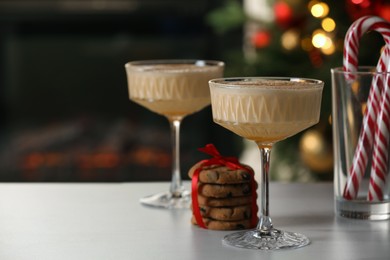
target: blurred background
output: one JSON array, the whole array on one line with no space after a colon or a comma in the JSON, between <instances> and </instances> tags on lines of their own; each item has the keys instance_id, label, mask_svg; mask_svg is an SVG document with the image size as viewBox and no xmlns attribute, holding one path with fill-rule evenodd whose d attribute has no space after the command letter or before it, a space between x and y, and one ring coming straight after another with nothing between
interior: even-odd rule
<instances>
[{"instance_id":1,"label":"blurred background","mask_svg":"<svg viewBox=\"0 0 390 260\"><path fill-rule=\"evenodd\" d=\"M317 126L275 145L270 178L277 181L332 181L333 162L331 126L331 103L330 68L342 65L343 38L347 29L354 20L364 15L378 15L390 21L390 2L386 0L316 0L312 1L298 0L80 0L0 0L0 181L90 182L125 181L153 181L170 180L171 154L169 126L167 120L129 101L124 64L130 60L153 59L215 59L226 61L225 76L289 76L315 78L325 81L321 120ZM193 164L208 157L196 149L213 142L223 155L239 157L244 163L256 163L258 155L254 146L212 122L210 107L184 119L181 132L182 177L188 180L187 171ZM376 65L384 41L378 33L368 33L362 38L359 61L361 65Z\"/></svg>"}]
</instances>

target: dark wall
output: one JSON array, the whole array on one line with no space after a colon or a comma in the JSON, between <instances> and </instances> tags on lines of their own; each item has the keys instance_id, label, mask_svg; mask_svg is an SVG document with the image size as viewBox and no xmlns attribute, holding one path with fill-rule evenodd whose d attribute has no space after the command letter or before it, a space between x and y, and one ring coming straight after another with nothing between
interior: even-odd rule
<instances>
[{"instance_id":1,"label":"dark wall","mask_svg":"<svg viewBox=\"0 0 390 260\"><path fill-rule=\"evenodd\" d=\"M220 59L220 46L205 20L206 15L217 5L217 1L200 0L184 1L152 1L148 0L130 1L0 1L0 181L128 181L169 180L171 159L169 126L167 120L129 101L124 64L130 60L175 58ZM230 155L239 155L240 143L234 136L212 122L210 107L185 119L182 125L182 174L185 178L188 168L200 159L207 158L195 149L213 141L223 152L229 151Z\"/></svg>"}]
</instances>

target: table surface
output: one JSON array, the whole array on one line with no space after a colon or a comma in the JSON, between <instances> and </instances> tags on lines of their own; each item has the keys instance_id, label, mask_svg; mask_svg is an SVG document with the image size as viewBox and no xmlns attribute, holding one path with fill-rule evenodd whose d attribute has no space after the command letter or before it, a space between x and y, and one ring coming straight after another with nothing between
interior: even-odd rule
<instances>
[{"instance_id":1,"label":"table surface","mask_svg":"<svg viewBox=\"0 0 390 260\"><path fill-rule=\"evenodd\" d=\"M222 245L221 238L232 231L214 231L201 229L190 224L191 210L169 210L146 207L139 204L139 197L168 189L170 183L102 183L98 184L10 183L0 184L0 260L37 259L130 259L138 260L147 259L194 259L198 260L215 259L290 259L390 259L390 221L369 222L334 217L332 183L302 184L295 183L291 184L271 183L270 209L274 224L278 228L303 233L311 239L311 245L300 249L269 252L234 248Z\"/></svg>"}]
</instances>

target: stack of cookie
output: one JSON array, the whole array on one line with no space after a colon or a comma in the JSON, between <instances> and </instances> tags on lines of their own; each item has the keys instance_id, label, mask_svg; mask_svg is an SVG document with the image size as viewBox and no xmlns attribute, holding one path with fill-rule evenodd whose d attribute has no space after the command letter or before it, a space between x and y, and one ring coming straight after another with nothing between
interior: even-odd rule
<instances>
[{"instance_id":1,"label":"stack of cookie","mask_svg":"<svg viewBox=\"0 0 390 260\"><path fill-rule=\"evenodd\" d=\"M205 227L214 230L229 230L253 228L257 223L256 191L254 190L257 185L252 177L250 167L246 166L241 169L231 169L227 166L221 165L201 166L201 163L197 163L188 171L191 179L198 168L199 170L197 189L197 199L199 208L192 207L193 214L191 222L196 225L199 224L196 217L195 211L199 212Z\"/></svg>"}]
</instances>

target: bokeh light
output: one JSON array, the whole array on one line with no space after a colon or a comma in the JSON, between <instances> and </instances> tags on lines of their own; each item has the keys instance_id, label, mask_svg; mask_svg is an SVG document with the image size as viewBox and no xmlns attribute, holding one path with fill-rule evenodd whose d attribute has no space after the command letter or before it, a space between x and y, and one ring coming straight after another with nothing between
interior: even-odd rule
<instances>
[{"instance_id":1,"label":"bokeh light","mask_svg":"<svg viewBox=\"0 0 390 260\"><path fill-rule=\"evenodd\" d=\"M332 40L332 39L327 36L325 36L325 43L322 47L321 49L322 53L324 53L326 55L330 55L334 53L336 49L336 48Z\"/></svg>"},{"instance_id":2,"label":"bokeh light","mask_svg":"<svg viewBox=\"0 0 390 260\"><path fill-rule=\"evenodd\" d=\"M329 18L325 18L322 22L321 25L323 29L327 32L331 32L335 30L336 26L336 25L335 21L331 18L327 17Z\"/></svg>"},{"instance_id":3,"label":"bokeh light","mask_svg":"<svg viewBox=\"0 0 390 260\"><path fill-rule=\"evenodd\" d=\"M314 47L318 48L322 48L326 43L326 38L327 38L325 34L322 30L317 30L313 32L312 43Z\"/></svg>"},{"instance_id":4,"label":"bokeh light","mask_svg":"<svg viewBox=\"0 0 390 260\"><path fill-rule=\"evenodd\" d=\"M284 48L288 50L291 50L297 47L299 43L299 34L297 30L292 30L294 29L284 32L281 38L281 43Z\"/></svg>"},{"instance_id":5,"label":"bokeh light","mask_svg":"<svg viewBox=\"0 0 390 260\"><path fill-rule=\"evenodd\" d=\"M329 12L329 7L326 3L322 2L320 2L313 5L310 10L311 13L314 17L319 18L327 16Z\"/></svg>"}]
</instances>

